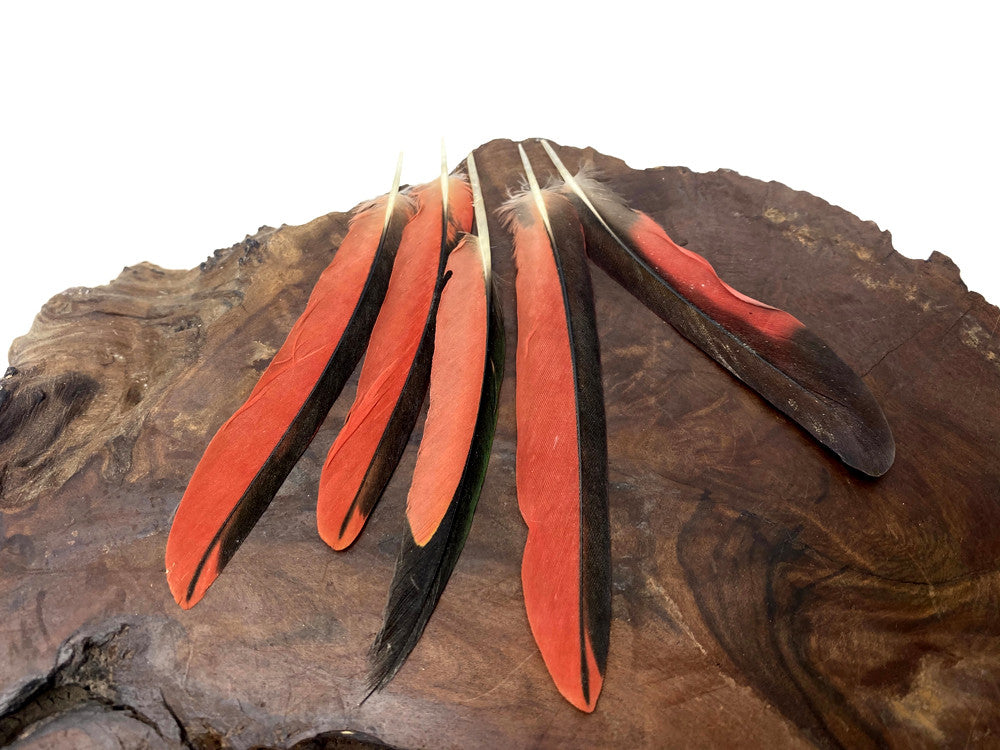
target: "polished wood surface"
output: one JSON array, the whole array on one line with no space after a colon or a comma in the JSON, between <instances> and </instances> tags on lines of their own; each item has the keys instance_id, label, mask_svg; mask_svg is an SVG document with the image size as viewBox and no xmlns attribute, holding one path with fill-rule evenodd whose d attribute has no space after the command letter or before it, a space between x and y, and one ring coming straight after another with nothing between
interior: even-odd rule
<instances>
[{"instance_id":1,"label":"polished wood surface","mask_svg":"<svg viewBox=\"0 0 1000 750\"><path fill-rule=\"evenodd\" d=\"M172 601L163 573L163 551L173 511L209 438L245 397L306 302L309 291L345 232L348 215L335 212L298 227L266 228L188 272L137 264L106 287L65 291L45 305L29 335L15 341L0 397L0 740L25 747L149 746L154 747L325 747L327 742L382 743L399 747L982 747L1000 740L1000 310L966 289L947 257L908 261L893 250L889 234L813 196L725 171L698 175L680 167L637 171L591 150L559 149L570 169L589 159L616 191L660 222L677 242L706 256L728 284L798 316L859 372L879 400L896 437L897 462L880 481L853 472L648 311L600 271L593 271L608 423L613 570L613 620L607 677L595 714L582 715L558 695L530 634L521 597L520 557L526 535L514 494L514 280L509 237L498 223L490 226L508 336L508 361L492 462L466 549L422 640L393 683L363 704L366 650L377 631L402 531L404 502L420 428L362 538L344 554L327 549L315 530L315 497L322 460L350 404L351 384L251 536L201 603L185 613ZM495 140L475 152L488 206L494 209L521 180L515 143ZM527 145L536 173L554 174L537 143Z\"/></svg>"}]
</instances>

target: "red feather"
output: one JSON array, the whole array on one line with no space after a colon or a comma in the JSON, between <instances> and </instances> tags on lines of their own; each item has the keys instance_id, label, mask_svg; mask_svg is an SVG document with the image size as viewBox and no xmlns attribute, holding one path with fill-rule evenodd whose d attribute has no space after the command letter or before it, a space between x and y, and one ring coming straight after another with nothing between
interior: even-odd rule
<instances>
[{"instance_id":1,"label":"red feather","mask_svg":"<svg viewBox=\"0 0 1000 750\"><path fill-rule=\"evenodd\" d=\"M514 234L518 333L516 359L516 481L519 506L529 530L521 569L525 604L531 628L548 669L562 695L582 711L593 711L601 688L606 661L610 620L610 559L607 496L606 441L598 346L591 288L585 257L583 232L572 206L563 196L547 192L543 211L529 195L516 200L510 208L510 225Z\"/></svg>"},{"instance_id":2,"label":"red feather","mask_svg":"<svg viewBox=\"0 0 1000 750\"><path fill-rule=\"evenodd\" d=\"M391 477L412 430L427 387L436 303L435 291L449 249L455 246L459 234L471 230L473 212L470 188L463 178L449 178L447 216L443 209L441 182L435 181L413 191L419 209L404 231L384 302L378 316L361 371L356 397L347 419L331 449L321 475L317 511L318 530L323 539L334 549L343 549L353 543Z\"/></svg>"},{"instance_id":3,"label":"red feather","mask_svg":"<svg viewBox=\"0 0 1000 750\"><path fill-rule=\"evenodd\" d=\"M378 201L356 214L334 258L318 280L305 309L243 406L223 425L211 441L195 471L175 515L166 550L166 575L174 597L184 609L193 606L203 595L262 514L310 440L360 358L387 285L393 258L406 222L412 214L412 203L394 191L387 200Z\"/></svg>"}]
</instances>

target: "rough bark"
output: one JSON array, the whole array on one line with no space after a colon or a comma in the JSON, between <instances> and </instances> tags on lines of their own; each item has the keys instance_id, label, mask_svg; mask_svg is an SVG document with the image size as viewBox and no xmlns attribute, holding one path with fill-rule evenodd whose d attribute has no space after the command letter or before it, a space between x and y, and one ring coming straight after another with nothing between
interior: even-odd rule
<instances>
[{"instance_id":1,"label":"rough bark","mask_svg":"<svg viewBox=\"0 0 1000 750\"><path fill-rule=\"evenodd\" d=\"M345 233L348 214L334 213L297 227L267 228L187 272L135 265L106 287L68 290L45 305L28 335L14 342L0 401L0 746L317 747L627 746L776 747L977 746L1000 736L1000 310L966 289L947 257L908 261L893 250L889 234L813 196L725 171L698 175L680 167L637 171L590 150L564 149L564 161L592 160L617 191L658 220L677 241L705 255L730 285L799 316L861 374L882 404L898 443L896 465L878 482L853 473L595 269L594 277L609 434L614 599L608 674L596 713L584 716L559 697L531 638L521 599L519 568L525 533L514 496L513 275L509 236L491 223L496 269L506 313L509 357L491 466L466 550L420 644L390 687L363 704L366 649L377 631L403 527L403 507L420 429L362 539L345 554L327 549L315 531L315 495L322 460L350 404L350 385L262 520L201 604L186 613L173 603L163 575L163 551L173 511L209 438L245 397L305 304L310 288ZM514 143L496 140L476 152L488 205L495 208L521 177ZM528 153L544 178L545 154L532 142Z\"/></svg>"}]
</instances>

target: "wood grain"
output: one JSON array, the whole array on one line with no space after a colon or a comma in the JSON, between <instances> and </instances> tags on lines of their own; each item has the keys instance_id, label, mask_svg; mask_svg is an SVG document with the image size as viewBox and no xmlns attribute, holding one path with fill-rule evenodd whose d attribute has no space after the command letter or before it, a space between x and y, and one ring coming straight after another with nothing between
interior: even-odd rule
<instances>
[{"instance_id":1,"label":"wood grain","mask_svg":"<svg viewBox=\"0 0 1000 750\"><path fill-rule=\"evenodd\" d=\"M266 228L187 272L135 265L106 287L69 290L46 304L28 335L14 342L0 400L0 745L52 746L323 747L348 742L408 747L982 747L1000 742L1000 310L965 288L954 265L942 254L917 262L894 252L889 234L811 195L725 171L699 175L679 167L638 171L589 149L559 149L569 168L591 160L618 193L659 221L677 242L706 256L728 284L799 317L861 374L883 406L897 442L896 464L877 482L852 472L594 268L593 274L608 420L613 569L613 618L607 680L595 714L583 715L558 696L531 638L521 599L519 566L525 535L514 493L514 272L507 233L491 222L496 272L507 323L508 359L494 453L467 547L421 642L394 682L363 705L366 650L377 630L405 521L403 511L421 426L361 540L345 554L327 549L315 530L315 497L322 460L352 400L349 386L266 514L202 603L186 613L173 604L163 573L163 551L173 511L208 440L249 391L290 327L346 230L347 214L330 214L298 227ZM475 152L488 207L495 208L521 178L515 143L495 140ZM544 183L546 158L535 142L527 150Z\"/></svg>"}]
</instances>

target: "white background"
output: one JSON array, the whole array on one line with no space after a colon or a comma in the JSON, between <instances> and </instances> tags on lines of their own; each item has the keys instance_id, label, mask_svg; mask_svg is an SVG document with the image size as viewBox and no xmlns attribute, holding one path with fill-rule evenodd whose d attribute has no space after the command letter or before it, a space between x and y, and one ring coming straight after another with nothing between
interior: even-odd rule
<instances>
[{"instance_id":1,"label":"white background","mask_svg":"<svg viewBox=\"0 0 1000 750\"><path fill-rule=\"evenodd\" d=\"M541 2L372 4L110 3L4 2L0 7L0 352L27 329L43 301L66 287L107 283L126 265L146 260L168 268L189 268L263 224L300 223L332 210L343 210L386 190L400 148L408 153L403 181L424 182L436 174L439 139L446 137L454 164L475 146L496 137L517 139L539 136L621 157L635 167L682 164L700 172L723 167L812 192L892 231L897 250L918 259L937 249L956 260L969 287L1000 303L997 226L1000 117L997 112L998 48L990 4L854 3L632 3L619 0L593 5Z\"/></svg>"}]
</instances>

